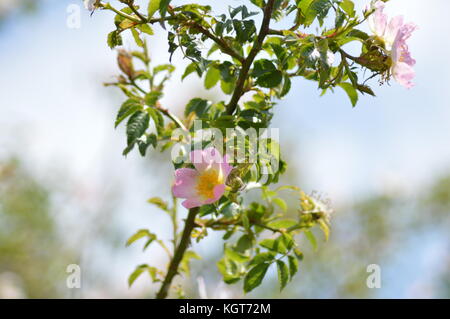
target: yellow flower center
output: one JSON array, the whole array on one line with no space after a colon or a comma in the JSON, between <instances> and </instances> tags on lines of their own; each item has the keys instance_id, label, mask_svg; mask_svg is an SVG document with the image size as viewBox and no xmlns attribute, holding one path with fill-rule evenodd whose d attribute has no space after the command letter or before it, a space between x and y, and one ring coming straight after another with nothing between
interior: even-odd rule
<instances>
[{"instance_id":1,"label":"yellow flower center","mask_svg":"<svg viewBox=\"0 0 450 319\"><path fill-rule=\"evenodd\" d=\"M198 194L203 197L209 199L214 197L214 188L215 186L223 183L223 177L221 172L217 170L211 169L207 170L201 174L198 178L198 182L196 188Z\"/></svg>"}]
</instances>

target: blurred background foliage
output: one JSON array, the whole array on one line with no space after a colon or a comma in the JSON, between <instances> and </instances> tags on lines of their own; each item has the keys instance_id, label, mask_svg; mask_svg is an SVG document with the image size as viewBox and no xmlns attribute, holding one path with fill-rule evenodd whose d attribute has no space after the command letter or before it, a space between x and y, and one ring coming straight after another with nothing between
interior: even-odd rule
<instances>
[{"instance_id":1,"label":"blurred background foliage","mask_svg":"<svg viewBox=\"0 0 450 319\"><path fill-rule=\"evenodd\" d=\"M3 20L9 17L14 14L20 13L31 14L36 11L41 0L2 0L0 3L0 28L1 28Z\"/></svg>"},{"instance_id":2,"label":"blurred background foliage","mask_svg":"<svg viewBox=\"0 0 450 319\"><path fill-rule=\"evenodd\" d=\"M43 176L27 152L17 152L18 147L0 147L0 298L95 297L152 297L156 288L146 279L142 278L139 285L128 291L126 285L127 277L139 258L152 259L159 258L161 264L166 263L162 255L151 251L142 257L142 252L124 247L125 239L139 227L157 224L163 229L167 224L153 211L127 205L130 201L146 203L144 196L160 195L152 193L162 187L151 189L144 184L153 179L158 186L164 184L170 171L165 165L166 155L151 155L145 160L133 158L126 159L127 167L136 166L129 181L123 181L113 174L122 175L120 166L114 166L114 156L120 156L123 141L115 136L101 141L105 145L118 145L100 160L99 166L106 169L92 186L88 174L76 181L68 174L69 166L60 165L53 177ZM272 280L267 280L260 289L244 297L292 298L435 297L450 298L450 174L443 171L428 182L411 189L393 185L342 199L332 197L334 211L331 236L328 242L319 241L318 249L314 250L305 239L302 244L306 258L300 265L299 275L280 294L276 280L276 271L272 269ZM242 297L240 287L228 286L222 283L215 264L222 254L220 235L207 240L209 247L203 246L198 247L203 259L192 262L191 278L185 278L188 285L187 296L194 297L224 298ZM0 39L7 31L2 22L11 24L12 18L24 12L33 12L42 1L30 0L1 0L0 5ZM121 102L112 91L103 89L98 84L117 71L100 67L89 75L96 91L101 91L108 103L106 123L111 123L117 106ZM309 169L293 155L286 161L292 164L281 183L311 185ZM66 266L73 263L82 265L82 290L71 290L66 288ZM379 264L382 270L382 289L368 289L366 285L368 264ZM301 144L296 136L289 136L282 143L288 147ZM296 200L287 195L286 200L291 208L290 214L295 214ZM3 126L2 135L9 136L14 131L10 126ZM62 16L69 2L57 8ZM0 120L6 118L0 104ZM112 126L105 125L101 130L112 131ZM104 38L104 32L99 32L98 38ZM189 101L178 93L177 98Z\"/></svg>"},{"instance_id":3,"label":"blurred background foliage","mask_svg":"<svg viewBox=\"0 0 450 319\"><path fill-rule=\"evenodd\" d=\"M395 291L396 281L405 279L397 271L403 271L408 281L409 271L396 265L403 254L407 254L409 262L418 264L424 262L417 257L423 253L419 250L424 248L416 243L425 240L430 232L440 240L443 248L439 255L440 264L434 273L425 268L423 281L419 281L412 286L409 297L449 298L450 238L448 231L450 224L449 212L450 196L450 176L445 176L417 193L409 194L393 189L386 193L374 194L353 202L343 203L334 209L331 235L328 242L320 241L316 251L305 238L301 238L301 246L304 250L305 258L300 264L299 275L281 294L276 287L277 280L274 268L271 281L263 284L265 288L252 294L253 297L268 298L344 298L356 298L399 297L394 292L390 295L385 295L376 289L368 289L366 284L368 264L378 264L382 268L382 286L386 285ZM241 297L238 289L229 289L218 283L220 279L208 265L220 256L219 252L207 257L196 270L197 276L211 276L216 282L209 288L211 293L216 293L213 287L220 287L225 290L228 297ZM296 214L295 203L290 203L288 214ZM190 292L199 296L196 283ZM319 238L324 238L320 231L315 235Z\"/></svg>"},{"instance_id":4,"label":"blurred background foliage","mask_svg":"<svg viewBox=\"0 0 450 319\"><path fill-rule=\"evenodd\" d=\"M16 160L11 160L5 163L0 163L0 265L0 296L9 293L5 290L14 289L7 284L17 283L24 291L10 291L18 296L41 297L55 297L61 294L56 285L63 278L60 269L64 268L64 259L71 253L59 244L55 222L52 215L50 206L49 191L20 167L20 163Z\"/></svg>"}]
</instances>

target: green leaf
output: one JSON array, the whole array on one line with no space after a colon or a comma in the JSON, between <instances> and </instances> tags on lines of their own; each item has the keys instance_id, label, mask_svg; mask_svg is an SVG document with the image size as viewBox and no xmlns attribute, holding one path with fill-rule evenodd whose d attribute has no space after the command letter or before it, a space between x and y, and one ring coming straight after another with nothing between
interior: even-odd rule
<instances>
[{"instance_id":1,"label":"green leaf","mask_svg":"<svg viewBox=\"0 0 450 319\"><path fill-rule=\"evenodd\" d=\"M131 28L131 32L134 39L136 43L139 47L143 47L144 46L144 42L143 41L140 37L139 33L135 28Z\"/></svg>"},{"instance_id":2,"label":"green leaf","mask_svg":"<svg viewBox=\"0 0 450 319\"><path fill-rule=\"evenodd\" d=\"M277 264L278 280L280 284L280 290L284 289L289 280L289 271L288 267L283 261L279 260L277 260Z\"/></svg>"},{"instance_id":3,"label":"green leaf","mask_svg":"<svg viewBox=\"0 0 450 319\"><path fill-rule=\"evenodd\" d=\"M249 266L251 266L263 263L270 263L275 259L276 255L276 253L274 252L268 251L270 252L266 252L260 253L253 257L254 258L250 261Z\"/></svg>"},{"instance_id":4,"label":"green leaf","mask_svg":"<svg viewBox=\"0 0 450 319\"><path fill-rule=\"evenodd\" d=\"M291 279L298 271L299 266L299 262L297 258L293 256L288 256L289 270Z\"/></svg>"},{"instance_id":5,"label":"green leaf","mask_svg":"<svg viewBox=\"0 0 450 319\"><path fill-rule=\"evenodd\" d=\"M232 82L227 82L223 80L221 80L221 87L222 91L226 94L230 94L233 93L234 87L234 83Z\"/></svg>"},{"instance_id":6,"label":"green leaf","mask_svg":"<svg viewBox=\"0 0 450 319\"><path fill-rule=\"evenodd\" d=\"M182 271L188 275L190 274L190 263L191 259L195 259L200 260L201 258L198 254L193 251L187 251L184 255L179 267L180 271Z\"/></svg>"},{"instance_id":7,"label":"green leaf","mask_svg":"<svg viewBox=\"0 0 450 319\"><path fill-rule=\"evenodd\" d=\"M217 261L217 266L220 273L222 274L224 282L228 284L232 284L240 280L241 276L239 272L238 273L238 268L235 262L224 257L218 263Z\"/></svg>"},{"instance_id":8,"label":"green leaf","mask_svg":"<svg viewBox=\"0 0 450 319\"><path fill-rule=\"evenodd\" d=\"M116 127L125 119L129 116L134 113L138 110L142 109L142 105L141 105L140 101L139 101L135 99L129 99L123 103L117 115L115 123L115 127Z\"/></svg>"},{"instance_id":9,"label":"green leaf","mask_svg":"<svg viewBox=\"0 0 450 319\"><path fill-rule=\"evenodd\" d=\"M149 35L154 35L154 32L152 28L147 24L141 24L137 25L137 27L140 31L145 33Z\"/></svg>"},{"instance_id":10,"label":"green leaf","mask_svg":"<svg viewBox=\"0 0 450 319\"><path fill-rule=\"evenodd\" d=\"M281 84L283 78L282 73L281 71L277 70L266 74L262 76L257 79L256 84L262 87L267 88L272 88L277 86Z\"/></svg>"},{"instance_id":11,"label":"green leaf","mask_svg":"<svg viewBox=\"0 0 450 319\"><path fill-rule=\"evenodd\" d=\"M364 94L368 94L372 96L376 96L372 89L369 86L365 85L360 85L359 83L357 87L358 91L359 91Z\"/></svg>"},{"instance_id":12,"label":"green leaf","mask_svg":"<svg viewBox=\"0 0 450 319\"><path fill-rule=\"evenodd\" d=\"M194 72L198 72L197 73L200 77L201 73L198 67L197 63L193 62L186 67L185 71L182 76L182 80L183 80L189 75Z\"/></svg>"},{"instance_id":13,"label":"green leaf","mask_svg":"<svg viewBox=\"0 0 450 319\"><path fill-rule=\"evenodd\" d=\"M155 75L161 72L166 71L169 73L173 73L175 70L175 66L174 66L170 64L164 64L156 66L153 70L154 75Z\"/></svg>"},{"instance_id":14,"label":"green leaf","mask_svg":"<svg viewBox=\"0 0 450 319\"><path fill-rule=\"evenodd\" d=\"M353 1L349 0L343 0L339 5L345 12L346 13L351 17L353 17L355 13L354 9L354 5Z\"/></svg>"},{"instance_id":15,"label":"green leaf","mask_svg":"<svg viewBox=\"0 0 450 319\"><path fill-rule=\"evenodd\" d=\"M332 6L331 2L328 0L315 0L311 5L308 12L312 16L316 16L319 21L320 25L324 24L323 23L323 19L327 16L329 10Z\"/></svg>"},{"instance_id":16,"label":"green leaf","mask_svg":"<svg viewBox=\"0 0 450 319\"><path fill-rule=\"evenodd\" d=\"M283 85L282 89L280 93L280 97L283 97L287 95L291 89L292 83L290 78L289 75L285 75L283 78Z\"/></svg>"},{"instance_id":17,"label":"green leaf","mask_svg":"<svg viewBox=\"0 0 450 319\"><path fill-rule=\"evenodd\" d=\"M268 224L269 227L277 229L287 229L298 224L299 223L295 220L291 219L283 219L281 220L276 220L269 223Z\"/></svg>"},{"instance_id":18,"label":"green leaf","mask_svg":"<svg viewBox=\"0 0 450 319\"><path fill-rule=\"evenodd\" d=\"M362 31L357 29L354 29L348 33L347 36L348 37L354 37L360 39L364 41L368 39L369 37L370 36L366 33Z\"/></svg>"},{"instance_id":19,"label":"green leaf","mask_svg":"<svg viewBox=\"0 0 450 319\"><path fill-rule=\"evenodd\" d=\"M250 223L249 218L246 212L244 212L241 217L242 223L244 227L247 231L250 231Z\"/></svg>"},{"instance_id":20,"label":"green leaf","mask_svg":"<svg viewBox=\"0 0 450 319\"><path fill-rule=\"evenodd\" d=\"M318 222L319 225L324 234L326 242L327 241L329 240L330 230L328 224L322 219L319 219Z\"/></svg>"},{"instance_id":21,"label":"green leaf","mask_svg":"<svg viewBox=\"0 0 450 319\"><path fill-rule=\"evenodd\" d=\"M236 33L236 40L240 43L244 43L252 40L253 36L256 32L256 28L255 24L253 20L248 20L240 21L242 20L233 19L233 27Z\"/></svg>"},{"instance_id":22,"label":"green leaf","mask_svg":"<svg viewBox=\"0 0 450 319\"><path fill-rule=\"evenodd\" d=\"M147 112L140 111L136 111L129 119L127 123L127 127L126 131L127 137L127 142L128 146L123 153L125 155L129 153L133 148L138 139L144 134L148 127L150 118Z\"/></svg>"},{"instance_id":23,"label":"green leaf","mask_svg":"<svg viewBox=\"0 0 450 319\"><path fill-rule=\"evenodd\" d=\"M148 198L147 202L156 206L163 210L167 211L168 209L168 203L162 200L161 198L157 197L153 197L149 199Z\"/></svg>"},{"instance_id":24,"label":"green leaf","mask_svg":"<svg viewBox=\"0 0 450 319\"><path fill-rule=\"evenodd\" d=\"M225 255L226 257L239 263L244 263L244 262L248 261L249 257L239 253L235 251L228 247L226 247L225 250Z\"/></svg>"},{"instance_id":25,"label":"green leaf","mask_svg":"<svg viewBox=\"0 0 450 319\"><path fill-rule=\"evenodd\" d=\"M145 251L153 241L157 238L156 235L154 237L150 236L150 237L145 244L143 248L143 251Z\"/></svg>"},{"instance_id":26,"label":"green leaf","mask_svg":"<svg viewBox=\"0 0 450 319\"><path fill-rule=\"evenodd\" d=\"M247 293L251 291L262 283L262 281L270 265L271 264L265 263L261 263L252 268L247 274L244 279L244 292Z\"/></svg>"},{"instance_id":27,"label":"green leaf","mask_svg":"<svg viewBox=\"0 0 450 319\"><path fill-rule=\"evenodd\" d=\"M252 72L252 76L255 77L259 77L265 74L270 73L276 70L276 68L272 61L271 61L267 59L261 59L254 62L254 67Z\"/></svg>"},{"instance_id":28,"label":"green leaf","mask_svg":"<svg viewBox=\"0 0 450 319\"><path fill-rule=\"evenodd\" d=\"M130 276L129 275L128 281L129 287L131 287L135 281L143 272L147 270L148 265L144 265L146 264L138 266L136 268Z\"/></svg>"},{"instance_id":29,"label":"green leaf","mask_svg":"<svg viewBox=\"0 0 450 319\"><path fill-rule=\"evenodd\" d=\"M150 233L148 229L142 229L140 230L139 230L127 240L126 245L127 246L129 246L136 241L142 238L147 237L152 238L152 240L156 239L156 235Z\"/></svg>"},{"instance_id":30,"label":"green leaf","mask_svg":"<svg viewBox=\"0 0 450 319\"><path fill-rule=\"evenodd\" d=\"M153 120L154 121L158 136L159 134L160 136L163 132L164 128L164 119L160 111L153 108L147 108L146 110Z\"/></svg>"},{"instance_id":31,"label":"green leaf","mask_svg":"<svg viewBox=\"0 0 450 319\"><path fill-rule=\"evenodd\" d=\"M356 90L351 83L343 82L338 85L347 93L347 94L350 99L351 103L353 107L356 106L358 99L358 94Z\"/></svg>"},{"instance_id":32,"label":"green leaf","mask_svg":"<svg viewBox=\"0 0 450 319\"><path fill-rule=\"evenodd\" d=\"M167 11L167 7L168 7L171 1L172 0L160 0L160 2L159 9L161 17L165 17Z\"/></svg>"},{"instance_id":33,"label":"green leaf","mask_svg":"<svg viewBox=\"0 0 450 319\"><path fill-rule=\"evenodd\" d=\"M283 199L279 198L276 198L272 199L272 202L279 206L283 211L284 212L286 212L288 207L287 206L286 202Z\"/></svg>"},{"instance_id":34,"label":"green leaf","mask_svg":"<svg viewBox=\"0 0 450 319\"><path fill-rule=\"evenodd\" d=\"M235 249L238 252L243 253L253 247L254 241L252 237L247 234L243 234L239 239L236 244Z\"/></svg>"},{"instance_id":35,"label":"green leaf","mask_svg":"<svg viewBox=\"0 0 450 319\"><path fill-rule=\"evenodd\" d=\"M206 89L210 89L216 85L220 79L220 70L213 66L211 66L208 70L205 77L204 85Z\"/></svg>"},{"instance_id":36,"label":"green leaf","mask_svg":"<svg viewBox=\"0 0 450 319\"><path fill-rule=\"evenodd\" d=\"M148 19L151 19L156 12L157 11L159 10L160 6L160 4L161 0L150 0L149 4L148 5Z\"/></svg>"},{"instance_id":37,"label":"green leaf","mask_svg":"<svg viewBox=\"0 0 450 319\"><path fill-rule=\"evenodd\" d=\"M305 230L304 233L306 237L309 241L310 242L314 249L315 250L317 250L317 243L316 239L314 235L311 231L307 230Z\"/></svg>"},{"instance_id":38,"label":"green leaf","mask_svg":"<svg viewBox=\"0 0 450 319\"><path fill-rule=\"evenodd\" d=\"M157 137L155 134L152 133L147 135L144 141L140 140L138 140L139 153L140 152L142 156L145 156L146 154L147 149L151 144L155 149L157 146Z\"/></svg>"},{"instance_id":39,"label":"green leaf","mask_svg":"<svg viewBox=\"0 0 450 319\"><path fill-rule=\"evenodd\" d=\"M281 239L281 236L280 236L276 239L265 239L260 242L259 245L267 249L277 252L281 254L285 254L287 251L287 249Z\"/></svg>"},{"instance_id":40,"label":"green leaf","mask_svg":"<svg viewBox=\"0 0 450 319\"><path fill-rule=\"evenodd\" d=\"M185 109L185 116L187 117L190 113L194 112L199 118L203 117L206 113L210 105L208 101L203 99L197 98L193 98L187 105Z\"/></svg>"},{"instance_id":41,"label":"green leaf","mask_svg":"<svg viewBox=\"0 0 450 319\"><path fill-rule=\"evenodd\" d=\"M107 41L110 48L113 49L114 47L122 45L122 40L121 36L117 30L114 30L108 34Z\"/></svg>"},{"instance_id":42,"label":"green leaf","mask_svg":"<svg viewBox=\"0 0 450 319\"><path fill-rule=\"evenodd\" d=\"M297 259L301 261L302 259L303 261L303 257L304 257L302 252L299 249L295 248L294 251L294 253Z\"/></svg>"},{"instance_id":43,"label":"green leaf","mask_svg":"<svg viewBox=\"0 0 450 319\"><path fill-rule=\"evenodd\" d=\"M145 100L145 104L151 107L155 106L158 100L160 100L163 94L159 91L152 91L145 95L144 100Z\"/></svg>"},{"instance_id":44,"label":"green leaf","mask_svg":"<svg viewBox=\"0 0 450 319\"><path fill-rule=\"evenodd\" d=\"M320 24L323 24L323 20L326 16L328 12L331 7L331 2L328 0L303 0L301 1L297 1L298 7L302 13L302 21L305 26L310 26L317 16L319 20Z\"/></svg>"}]
</instances>

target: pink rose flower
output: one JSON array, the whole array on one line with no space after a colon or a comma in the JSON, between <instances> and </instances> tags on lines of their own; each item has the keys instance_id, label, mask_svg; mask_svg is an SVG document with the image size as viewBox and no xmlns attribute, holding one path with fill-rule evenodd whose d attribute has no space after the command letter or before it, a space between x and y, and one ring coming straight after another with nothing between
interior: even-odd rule
<instances>
[{"instance_id":1,"label":"pink rose flower","mask_svg":"<svg viewBox=\"0 0 450 319\"><path fill-rule=\"evenodd\" d=\"M411 23L404 23L402 15L393 18L388 22L387 15L383 12L385 5L383 1L377 1L371 5L375 11L369 18L369 25L372 31L379 40L384 43L386 51L387 51L391 58L392 64L390 70L390 72L398 83L407 88L411 88L414 84L412 82L415 75L413 68L416 62L411 56L406 40L410 37L413 31L417 28L415 24Z\"/></svg>"},{"instance_id":2,"label":"pink rose flower","mask_svg":"<svg viewBox=\"0 0 450 319\"><path fill-rule=\"evenodd\" d=\"M225 192L225 183L227 178L233 167L228 164L228 159L226 155L222 157L217 149L211 147L204 150L195 150L190 153L190 157L191 161L194 165L195 169L189 168L180 168L175 171L175 181L172 187L172 191L175 197L187 199L181 203L187 209L213 203L219 200Z\"/></svg>"}]
</instances>

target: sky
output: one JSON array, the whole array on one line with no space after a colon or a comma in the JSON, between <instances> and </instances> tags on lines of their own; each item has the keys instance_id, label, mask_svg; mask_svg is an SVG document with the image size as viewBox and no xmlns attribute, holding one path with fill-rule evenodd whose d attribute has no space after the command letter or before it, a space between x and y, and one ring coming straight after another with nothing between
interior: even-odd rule
<instances>
[{"instance_id":1,"label":"sky","mask_svg":"<svg viewBox=\"0 0 450 319\"><path fill-rule=\"evenodd\" d=\"M160 182L171 175L170 164L156 168L152 162L155 154L143 159L134 153L126 158L121 155L125 142L123 128L114 131L113 120L122 98L111 88L103 88L102 83L111 80L118 72L115 62L116 54L106 46L106 34L113 29L111 14L96 12L92 17L81 7L81 27L73 30L67 27L68 5L82 3L75 0L44 0L38 14L31 16L14 15L0 28L0 159L14 153L23 158L27 167L37 176L50 182L63 177L68 188L81 189L79 195L88 211L95 211L99 204L96 199L113 190L127 194L119 209L123 213L117 222L123 224L128 234L148 222L148 215L154 212L144 201L151 196L169 197L169 189L162 189ZM300 170L298 177L299 186L327 194L336 203L351 201L371 192L382 192L393 187L409 192L419 189L450 169L450 149L448 140L450 135L449 80L450 67L447 16L450 9L450 1L392 0L386 8L390 15L403 14L407 21L414 21L420 28L411 38L410 45L413 56L417 61L415 87L408 91L393 81L390 86L378 87L377 82L372 83L377 97L361 97L356 108L352 108L345 94L340 91L321 97L314 83L295 79L289 97L277 104L273 126L280 128L282 152L288 152ZM202 91L197 80L192 76L179 85L179 70L167 89L163 104L175 112L180 113L186 101ZM129 249L127 261L117 258L114 268L118 272L129 272L143 257L139 249ZM167 63L166 45L162 36L157 35L149 48L156 63ZM173 61L180 71L185 63L178 55ZM163 217L154 220L163 228L169 225ZM226 7L227 3L234 5L237 1L220 1L219 10ZM125 47L132 48L132 39L126 39Z\"/></svg>"}]
</instances>

